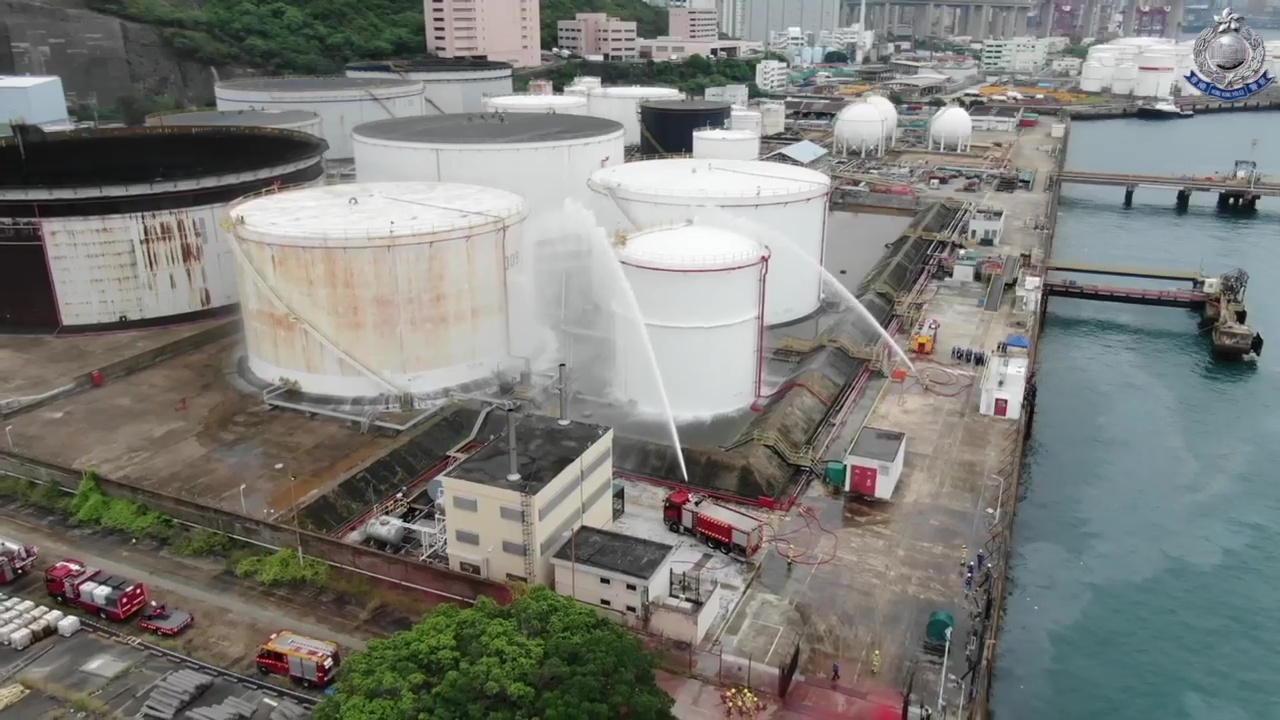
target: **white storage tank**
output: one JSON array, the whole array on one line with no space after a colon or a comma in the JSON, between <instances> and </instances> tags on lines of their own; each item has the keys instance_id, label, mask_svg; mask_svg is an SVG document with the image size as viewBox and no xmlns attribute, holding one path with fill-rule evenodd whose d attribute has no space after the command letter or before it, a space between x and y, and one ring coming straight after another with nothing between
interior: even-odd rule
<instances>
[{"instance_id":1,"label":"white storage tank","mask_svg":"<svg viewBox=\"0 0 1280 720\"><path fill-rule=\"evenodd\" d=\"M513 90L512 65L504 62L458 58L427 58L429 59L356 62L347 65L345 70L347 77L367 79L400 79L421 83L424 108L422 114L444 114L483 111L485 98L512 94Z\"/></svg>"},{"instance_id":2,"label":"white storage tank","mask_svg":"<svg viewBox=\"0 0 1280 720\"><path fill-rule=\"evenodd\" d=\"M274 185L323 181L323 140L300 132L251 127L142 127L49 133L42 142L19 145L14 138L0 138L0 223L6 238L0 245L0 266L5 269L5 282L0 282L0 325L12 331L39 332L118 330L202 319L228 312L237 299L234 259L225 222L228 201Z\"/></svg>"},{"instance_id":3,"label":"white storage tank","mask_svg":"<svg viewBox=\"0 0 1280 720\"><path fill-rule=\"evenodd\" d=\"M972 120L967 111L960 107L952 106L943 109L934 115L930 122L929 132L930 142L930 148L936 148L944 152L965 152L969 150L972 137Z\"/></svg>"},{"instance_id":4,"label":"white storage tank","mask_svg":"<svg viewBox=\"0 0 1280 720\"><path fill-rule=\"evenodd\" d=\"M568 198L587 203L591 196L586 183L596 169L622 163L625 157L624 130L618 122L589 116L519 113L509 114L427 116L371 123L356 128L353 138L357 178L361 182L435 181L480 185L502 189L525 198L529 212L560 211Z\"/></svg>"},{"instance_id":5,"label":"white storage tank","mask_svg":"<svg viewBox=\"0 0 1280 720\"><path fill-rule=\"evenodd\" d=\"M640 131L639 108L642 103L653 100L681 99L683 95L676 89L660 87L629 86L627 87L601 87L592 89L588 98L588 111L590 115L615 121L624 126L626 146L638 145L640 141Z\"/></svg>"},{"instance_id":6,"label":"white storage tank","mask_svg":"<svg viewBox=\"0 0 1280 720\"><path fill-rule=\"evenodd\" d=\"M758 110L761 114L762 118L762 134L767 136L781 133L785 131L785 118L786 112L784 103L776 102L765 102L758 105Z\"/></svg>"},{"instance_id":7,"label":"white storage tank","mask_svg":"<svg viewBox=\"0 0 1280 720\"><path fill-rule=\"evenodd\" d=\"M843 108L837 116L834 125L835 148L837 152L865 157L869 154L875 157L883 154L887 137L885 129L886 120L882 111L868 102L854 102Z\"/></svg>"},{"instance_id":8,"label":"white storage tank","mask_svg":"<svg viewBox=\"0 0 1280 720\"><path fill-rule=\"evenodd\" d=\"M379 516L369 520L364 527L366 538L395 547L401 546L405 538L406 530L404 524L389 516Z\"/></svg>"},{"instance_id":9,"label":"white storage tank","mask_svg":"<svg viewBox=\"0 0 1280 720\"><path fill-rule=\"evenodd\" d=\"M509 95L487 98L484 102L485 112L564 114L583 115L587 114L587 99L581 96L569 95Z\"/></svg>"},{"instance_id":10,"label":"white storage tank","mask_svg":"<svg viewBox=\"0 0 1280 720\"><path fill-rule=\"evenodd\" d=\"M244 199L229 210L240 254L240 286L248 369L265 382L294 381L304 393L343 398L432 393L491 376L501 369L508 355L506 268L515 262L506 248L518 245L526 205L520 197L504 191L469 185L425 183L373 183L306 188Z\"/></svg>"},{"instance_id":11,"label":"white storage tank","mask_svg":"<svg viewBox=\"0 0 1280 720\"><path fill-rule=\"evenodd\" d=\"M1113 70L1111 90L1112 94L1121 95L1132 95L1138 75L1138 67L1134 64L1130 63L1118 64Z\"/></svg>"},{"instance_id":12,"label":"white storage tank","mask_svg":"<svg viewBox=\"0 0 1280 720\"><path fill-rule=\"evenodd\" d=\"M752 132L758 135L762 133L763 129L763 118L761 113L751 110L735 108L731 111L729 123L729 128L736 130L744 130Z\"/></svg>"},{"instance_id":13,"label":"white storage tank","mask_svg":"<svg viewBox=\"0 0 1280 720\"><path fill-rule=\"evenodd\" d=\"M597 76L578 76L573 80L572 85L576 87L586 88L588 91L600 88L603 86L602 78Z\"/></svg>"},{"instance_id":14,"label":"white storage tank","mask_svg":"<svg viewBox=\"0 0 1280 720\"><path fill-rule=\"evenodd\" d=\"M617 240L617 254L640 310L673 417L694 418L735 411L750 406L757 396L761 369L762 314L768 253L757 243L731 231L704 225L684 224L635 232ZM638 345L641 339L623 328L619 336L617 384L613 389L622 400L634 402L644 414L661 415L664 411L646 350Z\"/></svg>"},{"instance_id":15,"label":"white storage tank","mask_svg":"<svg viewBox=\"0 0 1280 720\"><path fill-rule=\"evenodd\" d=\"M694 131L692 135L692 157L702 159L757 160L760 156L760 136L749 131L711 128Z\"/></svg>"},{"instance_id":16,"label":"white storage tank","mask_svg":"<svg viewBox=\"0 0 1280 720\"><path fill-rule=\"evenodd\" d=\"M823 277L821 272L830 180L826 174L801 167L761 161L709 160L679 158L633 162L596 171L589 184L597 194L594 204L596 214L609 231L630 231L667 223L701 219L716 225L725 225L767 247L771 254L764 321L771 326L805 317L818 308Z\"/></svg>"},{"instance_id":17,"label":"white storage tank","mask_svg":"<svg viewBox=\"0 0 1280 720\"><path fill-rule=\"evenodd\" d=\"M152 126L180 127L185 126L237 126L266 127L299 131L318 137L323 137L321 118L317 113L305 110L238 110L236 111L203 111L168 113L158 113L147 117L146 124Z\"/></svg>"},{"instance_id":18,"label":"white storage tank","mask_svg":"<svg viewBox=\"0 0 1280 720\"><path fill-rule=\"evenodd\" d=\"M359 124L383 119L423 115L422 83L411 80L392 78L355 78L339 77L299 77L251 78L219 82L214 86L218 110L306 110L320 114L323 136L330 146L326 157L333 159L348 159L352 157L350 133Z\"/></svg>"},{"instance_id":19,"label":"white storage tank","mask_svg":"<svg viewBox=\"0 0 1280 720\"><path fill-rule=\"evenodd\" d=\"M885 145L890 148L896 140L899 117L895 106L892 101L885 97L877 94L872 93L865 96L866 102L879 111L884 120L884 129Z\"/></svg>"},{"instance_id":20,"label":"white storage tank","mask_svg":"<svg viewBox=\"0 0 1280 720\"><path fill-rule=\"evenodd\" d=\"M1082 66L1081 74L1079 82L1079 89L1084 92L1100 92L1103 86L1103 80L1106 75L1106 72L1102 65L1096 62L1085 62Z\"/></svg>"}]
</instances>

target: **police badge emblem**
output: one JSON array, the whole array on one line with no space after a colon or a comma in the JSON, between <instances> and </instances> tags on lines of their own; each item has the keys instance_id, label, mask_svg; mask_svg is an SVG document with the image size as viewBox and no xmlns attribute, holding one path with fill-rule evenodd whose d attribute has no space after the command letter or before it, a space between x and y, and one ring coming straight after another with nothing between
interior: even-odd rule
<instances>
[{"instance_id":1,"label":"police badge emblem","mask_svg":"<svg viewBox=\"0 0 1280 720\"><path fill-rule=\"evenodd\" d=\"M1245 99L1270 85L1273 79L1266 68L1266 55L1263 38L1245 24L1241 16L1227 7L1214 20L1214 24L1206 29L1197 37L1193 49L1194 70L1185 77L1188 83L1204 94L1226 101L1235 101Z\"/></svg>"}]
</instances>

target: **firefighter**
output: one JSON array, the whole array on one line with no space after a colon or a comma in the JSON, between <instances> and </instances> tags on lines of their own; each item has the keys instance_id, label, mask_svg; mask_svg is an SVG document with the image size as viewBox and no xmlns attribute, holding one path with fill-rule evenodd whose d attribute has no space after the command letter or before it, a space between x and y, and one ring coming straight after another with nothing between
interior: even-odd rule
<instances>
[{"instance_id":1,"label":"firefighter","mask_svg":"<svg viewBox=\"0 0 1280 720\"><path fill-rule=\"evenodd\" d=\"M879 673L881 665L881 656L878 649L873 652L872 661L872 672L873 676Z\"/></svg>"}]
</instances>

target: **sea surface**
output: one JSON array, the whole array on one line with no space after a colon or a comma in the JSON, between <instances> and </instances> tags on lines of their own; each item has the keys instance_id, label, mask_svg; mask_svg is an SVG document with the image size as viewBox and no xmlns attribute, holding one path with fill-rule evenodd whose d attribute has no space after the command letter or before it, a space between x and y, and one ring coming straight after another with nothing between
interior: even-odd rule
<instances>
[{"instance_id":1,"label":"sea surface","mask_svg":"<svg viewBox=\"0 0 1280 720\"><path fill-rule=\"evenodd\" d=\"M1051 299L1036 377L1039 392L1024 495L1016 519L1012 588L997 660L994 706L997 720L1251 720L1280 718L1280 631L1271 622L1280 616L1280 296L1280 199L1264 199L1255 216L1220 215L1210 194L1197 194L1188 213L1175 212L1173 191L1138 188L1132 209L1122 206L1123 188L1066 187L1054 249L1056 259L1222 272L1240 267L1249 271L1248 320L1270 342L1257 364L1221 364L1211 359L1209 344L1190 311ZM1237 113L1170 121L1118 120L1073 124L1067 166L1072 169L1201 174L1230 169L1235 159L1256 159L1261 171L1280 178L1280 113ZM1130 286L1139 280L1090 280Z\"/></svg>"}]
</instances>

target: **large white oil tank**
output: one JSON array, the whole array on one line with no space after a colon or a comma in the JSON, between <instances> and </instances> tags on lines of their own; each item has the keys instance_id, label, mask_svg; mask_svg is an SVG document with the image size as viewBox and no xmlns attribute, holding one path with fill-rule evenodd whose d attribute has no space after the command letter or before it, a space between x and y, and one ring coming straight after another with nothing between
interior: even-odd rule
<instances>
[{"instance_id":1,"label":"large white oil tank","mask_svg":"<svg viewBox=\"0 0 1280 720\"><path fill-rule=\"evenodd\" d=\"M1137 58L1137 73L1136 84L1132 94L1141 97L1161 97L1170 95L1177 70L1177 59L1171 52L1154 49L1143 52Z\"/></svg>"},{"instance_id":2,"label":"large white oil tank","mask_svg":"<svg viewBox=\"0 0 1280 720\"><path fill-rule=\"evenodd\" d=\"M602 78L597 76L578 76L571 83L573 86L585 88L589 90L597 89L603 87Z\"/></svg>"},{"instance_id":3,"label":"large white oil tank","mask_svg":"<svg viewBox=\"0 0 1280 720\"><path fill-rule=\"evenodd\" d=\"M487 98L484 102L485 110L489 112L586 115L588 102L586 97L571 95L529 95L510 95Z\"/></svg>"},{"instance_id":4,"label":"large white oil tank","mask_svg":"<svg viewBox=\"0 0 1280 720\"><path fill-rule=\"evenodd\" d=\"M846 154L856 154L865 158L868 154L877 156L883 153L886 140L885 117L880 109L868 102L854 102L843 108L837 116L834 126L835 149Z\"/></svg>"},{"instance_id":5,"label":"large white oil tank","mask_svg":"<svg viewBox=\"0 0 1280 720\"><path fill-rule=\"evenodd\" d=\"M892 101L885 97L877 94L872 93L865 96L866 102L878 110L884 119L884 133L886 145L891 147L896 140L899 115Z\"/></svg>"},{"instance_id":6,"label":"large white oil tank","mask_svg":"<svg viewBox=\"0 0 1280 720\"><path fill-rule=\"evenodd\" d=\"M352 158L351 131L360 124L382 119L423 115L422 84L411 80L388 78L312 77L282 77L278 78L252 78L219 82L214 88L218 110L307 110L320 114L323 136L329 145L328 159Z\"/></svg>"},{"instance_id":7,"label":"large white oil tank","mask_svg":"<svg viewBox=\"0 0 1280 720\"><path fill-rule=\"evenodd\" d=\"M1082 68L1079 83L1080 90L1086 92L1100 92L1102 88L1102 81L1106 74L1103 67L1098 62L1084 62Z\"/></svg>"},{"instance_id":8,"label":"large white oil tank","mask_svg":"<svg viewBox=\"0 0 1280 720\"><path fill-rule=\"evenodd\" d=\"M586 203L592 198L586 182L596 170L623 162L625 152L623 127L617 122L590 116L519 113L511 114L426 116L370 123L356 128L353 138L357 179L361 182L429 181L462 183L493 187L523 196L530 212L559 211L570 198Z\"/></svg>"},{"instance_id":9,"label":"large white oil tank","mask_svg":"<svg viewBox=\"0 0 1280 720\"><path fill-rule=\"evenodd\" d=\"M750 131L709 128L694 131L692 135L692 154L693 158L714 159L753 160L760 158L760 136Z\"/></svg>"},{"instance_id":10,"label":"large white oil tank","mask_svg":"<svg viewBox=\"0 0 1280 720\"><path fill-rule=\"evenodd\" d=\"M972 121L967 111L959 107L953 106L943 109L934 115L930 123L930 147L939 149L944 152L951 151L960 152L969 151L972 135Z\"/></svg>"},{"instance_id":11,"label":"large white oil tank","mask_svg":"<svg viewBox=\"0 0 1280 720\"><path fill-rule=\"evenodd\" d=\"M704 417L749 407L758 396L763 332L761 313L765 296L767 252L761 245L732 231L706 225L684 224L638 231L625 236L617 242L617 254L639 307L673 416L680 418ZM616 394L634 403L646 414L664 413L646 350L629 346L642 340L620 327Z\"/></svg>"},{"instance_id":12,"label":"large white oil tank","mask_svg":"<svg viewBox=\"0 0 1280 720\"><path fill-rule=\"evenodd\" d=\"M507 248L518 243L526 212L523 199L509 192L471 185L424 183L360 183L323 186L250 197L231 206L230 215L238 249L241 302L248 369L266 382L293 382L303 393L342 398L433 394L468 382L491 378L507 361L509 333L506 286Z\"/></svg>"},{"instance_id":13,"label":"large white oil tank","mask_svg":"<svg viewBox=\"0 0 1280 720\"><path fill-rule=\"evenodd\" d=\"M1138 69L1136 65L1131 63L1123 63L1115 66L1113 70L1112 77L1111 93L1117 95L1132 95L1138 75Z\"/></svg>"},{"instance_id":14,"label":"large white oil tank","mask_svg":"<svg viewBox=\"0 0 1280 720\"><path fill-rule=\"evenodd\" d=\"M323 138L321 118L316 112L302 110L276 111L266 110L239 110L237 111L200 111L152 114L146 118L146 125L151 126L179 127L184 126L248 126L295 130Z\"/></svg>"},{"instance_id":15,"label":"large white oil tank","mask_svg":"<svg viewBox=\"0 0 1280 720\"><path fill-rule=\"evenodd\" d=\"M621 124L625 130L625 141L628 146L640 144L640 131L639 108L642 103L651 100L661 100L678 99L683 96L678 90L671 88L635 86L625 87L604 87L592 89L588 98L588 111L591 116L612 120Z\"/></svg>"},{"instance_id":16,"label":"large white oil tank","mask_svg":"<svg viewBox=\"0 0 1280 720\"><path fill-rule=\"evenodd\" d=\"M753 110L734 108L731 112L729 122L729 129L752 131L757 134L761 134L763 130L763 119L761 113Z\"/></svg>"},{"instance_id":17,"label":"large white oil tank","mask_svg":"<svg viewBox=\"0 0 1280 720\"><path fill-rule=\"evenodd\" d=\"M426 59L359 62L346 65L346 76L356 78L399 78L422 83L422 94L425 114L442 114L484 111L484 98L511 94L513 90L512 66L505 62L456 58L428 58Z\"/></svg>"},{"instance_id":18,"label":"large white oil tank","mask_svg":"<svg viewBox=\"0 0 1280 720\"><path fill-rule=\"evenodd\" d=\"M830 178L824 173L790 165L760 161L708 160L680 158L633 162L596 171L589 184L598 195L593 204L598 217L610 231L628 231L666 223L700 219L739 231L769 248L771 256L765 314L766 324L773 325L805 317L818 308L822 282L821 262L823 255Z\"/></svg>"},{"instance_id":19,"label":"large white oil tank","mask_svg":"<svg viewBox=\"0 0 1280 720\"><path fill-rule=\"evenodd\" d=\"M765 102L758 105L758 110L761 114L762 118L762 134L767 136L781 133L785 131L785 118L786 112L784 104L779 102Z\"/></svg>"}]
</instances>

